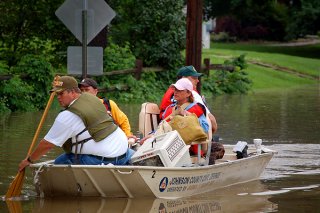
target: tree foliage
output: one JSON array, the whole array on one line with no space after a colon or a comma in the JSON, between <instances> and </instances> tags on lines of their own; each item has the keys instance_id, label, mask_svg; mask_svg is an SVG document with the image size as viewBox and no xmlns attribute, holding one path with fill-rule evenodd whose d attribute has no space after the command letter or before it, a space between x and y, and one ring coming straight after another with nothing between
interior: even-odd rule
<instances>
[{"instance_id":1,"label":"tree foliage","mask_svg":"<svg viewBox=\"0 0 320 213\"><path fill-rule=\"evenodd\" d=\"M112 35L113 42L122 45L126 42L130 42L132 51L136 57L143 60L145 66L152 66L156 65L168 68L176 68L182 64L182 57L181 52L185 47L185 17L182 12L183 6L183 0L178 0L174 1L168 0L122 0L124 1L112 0L114 1L109 1L111 6L117 11L116 19L112 22L112 26L109 33Z\"/></svg>"},{"instance_id":2,"label":"tree foliage","mask_svg":"<svg viewBox=\"0 0 320 213\"><path fill-rule=\"evenodd\" d=\"M279 40L298 38L309 34L316 34L316 32L320 30L319 18L320 19L319 10L320 11L319 1L315 0L293 0L289 1L285 0L280 1L268 0L205 0L205 18L218 18L218 23L222 21L217 32L228 32L231 36L236 36L241 39L256 39Z\"/></svg>"},{"instance_id":3,"label":"tree foliage","mask_svg":"<svg viewBox=\"0 0 320 213\"><path fill-rule=\"evenodd\" d=\"M211 77L206 77L202 78L202 85L204 93L208 93L216 95L221 94L234 94L236 93L241 94L245 94L250 90L252 85L252 81L248 78L248 74L245 70L247 67L247 63L245 59L245 55L240 55L240 56L224 62L225 65L231 65L235 66L235 71L231 72L224 70L219 70L215 71Z\"/></svg>"},{"instance_id":4,"label":"tree foliage","mask_svg":"<svg viewBox=\"0 0 320 213\"><path fill-rule=\"evenodd\" d=\"M65 1L63 0L5 0L0 2L0 14L3 14L0 20L0 27L1 31L0 38L0 48L5 48L6 50L5 54L0 52L0 57L8 61L8 65L11 66L15 65L24 54L37 54L42 50L41 54L48 53L44 48L49 48L51 52L54 50L58 51L65 50L70 43L75 43L75 39L71 34L58 19L55 15L54 11Z\"/></svg>"},{"instance_id":5,"label":"tree foliage","mask_svg":"<svg viewBox=\"0 0 320 213\"><path fill-rule=\"evenodd\" d=\"M300 4L294 5L292 11L290 11L289 22L286 28L287 33L286 37L288 40L293 39L299 38L309 34L312 35L316 35L320 30L320 1L316 0L301 0Z\"/></svg>"},{"instance_id":6,"label":"tree foliage","mask_svg":"<svg viewBox=\"0 0 320 213\"><path fill-rule=\"evenodd\" d=\"M100 77L96 79L102 87L115 86L116 90L112 94L108 94L111 98L115 98L121 101L156 101L160 99L163 93L170 84L175 81L176 70L183 64L183 57L182 53L185 48L186 38L186 18L183 12L185 0L105 0L116 12L116 17L108 27L108 45L104 52L104 71L133 68L135 59L143 59L143 67L154 66L161 66L168 72L142 73L142 80L138 81L131 76L116 76ZM0 111L34 110L41 109L45 106L55 69L66 69L66 51L68 46L81 45L76 39L56 16L54 12L60 7L65 0L2 0L0 4L0 13L4 14L0 20L0 74L10 74L14 76L10 80L0 81ZM122 85L126 85L129 89L125 91L118 90Z\"/></svg>"},{"instance_id":7,"label":"tree foliage","mask_svg":"<svg viewBox=\"0 0 320 213\"><path fill-rule=\"evenodd\" d=\"M0 81L0 111L26 111L39 109L43 109L48 98L49 91L51 87L51 83L53 79L53 70L51 64L43 56L29 55L24 55L21 59L16 66L6 70L5 73L9 73L14 76L9 80L4 81Z\"/></svg>"}]
</instances>

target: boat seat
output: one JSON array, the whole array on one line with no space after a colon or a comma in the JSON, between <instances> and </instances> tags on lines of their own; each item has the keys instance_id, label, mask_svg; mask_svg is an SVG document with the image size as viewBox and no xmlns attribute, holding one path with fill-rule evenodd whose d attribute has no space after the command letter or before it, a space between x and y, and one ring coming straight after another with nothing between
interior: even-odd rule
<instances>
[{"instance_id":1,"label":"boat seat","mask_svg":"<svg viewBox=\"0 0 320 213\"><path fill-rule=\"evenodd\" d=\"M141 109L139 116L139 131L142 135L144 137L156 130L160 121L159 117L160 111L160 110L157 104L148 102L142 104Z\"/></svg>"}]
</instances>

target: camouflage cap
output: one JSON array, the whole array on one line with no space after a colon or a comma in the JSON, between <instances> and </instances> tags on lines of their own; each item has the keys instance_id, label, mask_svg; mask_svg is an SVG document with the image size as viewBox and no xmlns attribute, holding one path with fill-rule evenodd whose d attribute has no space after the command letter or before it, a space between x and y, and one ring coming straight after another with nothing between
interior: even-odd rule
<instances>
[{"instance_id":1,"label":"camouflage cap","mask_svg":"<svg viewBox=\"0 0 320 213\"><path fill-rule=\"evenodd\" d=\"M67 89L71 89L78 88L78 84L77 80L73 77L69 76L61 76L63 77L57 76L54 80L52 84L53 87L51 91L50 89L51 92L56 92L58 93L63 91Z\"/></svg>"}]
</instances>

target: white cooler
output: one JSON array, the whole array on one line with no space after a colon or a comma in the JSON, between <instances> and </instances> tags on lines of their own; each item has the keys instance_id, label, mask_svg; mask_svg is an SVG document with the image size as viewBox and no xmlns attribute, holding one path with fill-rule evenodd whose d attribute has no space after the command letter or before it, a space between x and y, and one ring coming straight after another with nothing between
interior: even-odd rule
<instances>
[{"instance_id":1,"label":"white cooler","mask_svg":"<svg viewBox=\"0 0 320 213\"><path fill-rule=\"evenodd\" d=\"M131 159L132 165L155 166L174 167L189 166L192 164L189 152L189 145L186 145L180 136L178 132L174 130L170 132L150 138L144 142L142 146L135 152Z\"/></svg>"}]
</instances>

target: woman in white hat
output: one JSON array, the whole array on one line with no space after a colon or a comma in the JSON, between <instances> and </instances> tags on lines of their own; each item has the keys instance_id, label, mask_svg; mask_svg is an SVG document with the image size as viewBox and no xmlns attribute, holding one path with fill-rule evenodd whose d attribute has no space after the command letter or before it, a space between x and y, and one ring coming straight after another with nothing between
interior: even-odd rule
<instances>
[{"instance_id":1,"label":"woman in white hat","mask_svg":"<svg viewBox=\"0 0 320 213\"><path fill-rule=\"evenodd\" d=\"M193 94L192 96L193 86L190 80L186 78L181 78L183 79L179 79L176 83L171 85L171 87L174 87L174 98L176 102L168 106L165 110L162 115L162 119L164 119L168 120L168 116L180 114L181 115L187 115L196 114L203 129L207 134L209 126L206 118L205 113L206 112L204 106L199 103L194 103ZM190 150L192 154L197 154L198 152L198 146L194 145L196 146L191 146Z\"/></svg>"}]
</instances>

